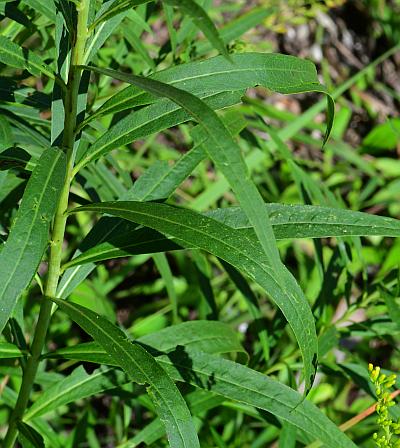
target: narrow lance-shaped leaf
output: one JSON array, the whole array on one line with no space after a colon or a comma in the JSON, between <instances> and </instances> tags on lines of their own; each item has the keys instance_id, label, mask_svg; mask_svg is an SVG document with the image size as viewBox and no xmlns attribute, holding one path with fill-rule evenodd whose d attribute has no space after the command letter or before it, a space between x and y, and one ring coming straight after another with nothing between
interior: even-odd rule
<instances>
[{"instance_id":1,"label":"narrow lance-shaped leaf","mask_svg":"<svg viewBox=\"0 0 400 448\"><path fill-rule=\"evenodd\" d=\"M168 352L175 349L179 344L193 349L213 354L230 353L239 353L242 359L247 360L247 355L240 343L236 332L225 323L213 321L190 321L163 329L140 338L136 341L156 351ZM24 415L24 422L54 410L61 406L121 385L128 381L127 376L117 369L103 368L99 369L88 375L82 367L78 367L71 374L44 391ZM88 361L103 364L114 364L111 358L97 342L91 342L74 345L47 353L44 357L53 357Z\"/></svg>"},{"instance_id":2,"label":"narrow lance-shaped leaf","mask_svg":"<svg viewBox=\"0 0 400 448\"><path fill-rule=\"evenodd\" d=\"M44 391L24 415L25 422L47 413L61 406L102 392L119 386L127 382L127 378L122 371L112 368L100 368L89 375L81 365L69 375L63 379L56 382Z\"/></svg>"},{"instance_id":3,"label":"narrow lance-shaped leaf","mask_svg":"<svg viewBox=\"0 0 400 448\"><path fill-rule=\"evenodd\" d=\"M265 204L276 239L319 238L347 236L377 236L400 237L400 221L396 219L347 210L305 205ZM121 220L119 230L103 237L103 241L87 249L80 255L65 264L64 268L69 268L76 265L121 257L129 255L162 252L182 249L173 238L169 238L151 229L141 228L134 224ZM206 212L205 215L226 225L237 231L237 236L246 240L254 240L255 236L247 217L239 207L227 207Z\"/></svg>"},{"instance_id":4,"label":"narrow lance-shaped leaf","mask_svg":"<svg viewBox=\"0 0 400 448\"><path fill-rule=\"evenodd\" d=\"M128 340L125 333L106 319L87 309L78 305L58 299L51 299L80 326L93 337L129 376L134 381L140 384L148 384L148 392L154 403L158 413L166 428L170 446L174 448L195 448L200 446L192 418L185 402L176 386L166 373L157 363L153 357L140 345Z\"/></svg>"},{"instance_id":5,"label":"narrow lance-shaped leaf","mask_svg":"<svg viewBox=\"0 0 400 448\"><path fill-rule=\"evenodd\" d=\"M95 68L95 71L127 81L151 93L162 97L166 97L177 103L197 120L207 134L209 139L206 148L208 154L226 178L253 227L264 253L262 258L272 270L277 282L285 290L286 301L291 302L295 309L302 307L303 321L300 328L292 322L292 315L286 315L298 341L303 356L306 391L311 387L315 372L317 360L317 340L314 320L307 300L294 278L281 262L274 235L263 200L255 185L250 178L239 147L223 123L218 117L216 113L197 97L187 92L157 81L137 76L127 76L111 70Z\"/></svg>"},{"instance_id":6,"label":"narrow lance-shaped leaf","mask_svg":"<svg viewBox=\"0 0 400 448\"><path fill-rule=\"evenodd\" d=\"M267 411L304 432L322 441L327 448L356 448L355 444L330 420L311 402L289 387L261 373L242 365L208 353L201 352L194 348L178 347L175 351L157 357L156 360L166 369L170 376L176 380L185 382L235 401ZM71 352L66 354L66 358L92 362L101 362L116 365L115 361L107 357L104 350L98 354L98 361L92 358L90 350L86 355L75 351L71 348Z\"/></svg>"},{"instance_id":7,"label":"narrow lance-shaped leaf","mask_svg":"<svg viewBox=\"0 0 400 448\"><path fill-rule=\"evenodd\" d=\"M29 284L36 271L49 242L49 228L55 212L60 192L64 181L66 169L66 161L64 153L54 148L47 148L41 157L32 173L25 190L19 209L4 247L0 254L0 332L2 331L13 310L18 297Z\"/></svg>"},{"instance_id":8,"label":"narrow lance-shaped leaf","mask_svg":"<svg viewBox=\"0 0 400 448\"><path fill-rule=\"evenodd\" d=\"M94 204L78 208L74 211L97 211L126 219L154 229L164 234L174 237L174 242L183 247L195 247L205 250L226 261L245 273L253 280L260 284L275 303L279 306L293 330L300 346L309 346L313 341L309 333L309 329L313 324L313 320L308 303L300 300L293 300L291 295L287 294L289 283L280 284L277 279L274 271L266 260L262 249L257 241L241 237L239 232L235 232L229 227L203 215L192 211L163 204L138 202L121 202Z\"/></svg>"},{"instance_id":9,"label":"narrow lance-shaped leaf","mask_svg":"<svg viewBox=\"0 0 400 448\"><path fill-rule=\"evenodd\" d=\"M157 103L141 109L126 116L113 126L92 144L76 165L74 171L78 172L83 166L116 148L168 128L182 123L190 119L190 115L184 110L175 104L167 100L163 100ZM238 103L243 95L243 91L234 91L232 92L208 93L200 97L211 107L217 109L233 105Z\"/></svg>"},{"instance_id":10,"label":"narrow lance-shaped leaf","mask_svg":"<svg viewBox=\"0 0 400 448\"><path fill-rule=\"evenodd\" d=\"M189 321L174 325L141 337L135 341L158 352L168 352L174 349L179 345L185 346L197 351L215 354L238 353L242 359L248 360L248 356L241 345L238 339L238 334L226 324L216 321ZM59 358L79 360L109 365L118 365L97 342L87 342L63 348L48 353L43 357L50 358Z\"/></svg>"},{"instance_id":11,"label":"narrow lance-shaped leaf","mask_svg":"<svg viewBox=\"0 0 400 448\"><path fill-rule=\"evenodd\" d=\"M230 399L268 411L277 417L323 442L323 446L327 448L356 448L355 444L329 419L312 403L306 399L302 399L301 395L292 389L270 378L266 375L234 362L211 355L183 348L156 359L166 368L170 376L177 380L188 382L196 387L200 387Z\"/></svg>"},{"instance_id":12,"label":"narrow lance-shaped leaf","mask_svg":"<svg viewBox=\"0 0 400 448\"><path fill-rule=\"evenodd\" d=\"M34 53L31 52L27 49L21 47L7 38L0 35L0 62L15 68L28 70L31 73L35 75L42 73L53 79L55 78L53 71Z\"/></svg>"},{"instance_id":13,"label":"narrow lance-shaped leaf","mask_svg":"<svg viewBox=\"0 0 400 448\"><path fill-rule=\"evenodd\" d=\"M287 55L268 53L240 53L230 55L232 63L223 57L219 56L202 61L191 62L166 69L149 76L152 79L164 82L190 92L195 95L245 89L259 85L276 92L286 94L313 91L326 93L325 87L319 83L315 67L312 62ZM94 113L87 118L83 124L107 114L115 113L124 110L156 101L156 97L135 86L131 85L117 93L107 101ZM329 116L327 133L330 128L333 116Z\"/></svg>"}]
</instances>

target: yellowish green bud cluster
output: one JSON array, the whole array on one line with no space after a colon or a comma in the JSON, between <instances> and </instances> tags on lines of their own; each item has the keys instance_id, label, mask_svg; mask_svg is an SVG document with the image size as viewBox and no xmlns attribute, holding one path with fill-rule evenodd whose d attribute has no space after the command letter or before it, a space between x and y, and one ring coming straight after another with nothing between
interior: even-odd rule
<instances>
[{"instance_id":1,"label":"yellowish green bud cluster","mask_svg":"<svg viewBox=\"0 0 400 448\"><path fill-rule=\"evenodd\" d=\"M381 370L379 366L374 367L371 363L368 367L370 379L374 386L377 397L376 411L378 416L377 419L377 423L379 427L379 432L372 435L377 447L382 448L400 448L400 439L398 436L400 433L400 421L394 422L389 414L389 408L395 404L395 403L389 391L394 385L396 381L396 375L392 375L380 374Z\"/></svg>"}]
</instances>

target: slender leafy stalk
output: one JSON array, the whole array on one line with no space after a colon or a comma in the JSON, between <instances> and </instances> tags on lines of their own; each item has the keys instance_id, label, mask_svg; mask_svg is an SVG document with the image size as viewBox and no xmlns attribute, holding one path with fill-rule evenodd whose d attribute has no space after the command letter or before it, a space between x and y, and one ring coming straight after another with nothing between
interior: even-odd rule
<instances>
[{"instance_id":1,"label":"slender leafy stalk","mask_svg":"<svg viewBox=\"0 0 400 448\"><path fill-rule=\"evenodd\" d=\"M82 0L77 7L78 19L77 25L76 40L72 48L71 60L65 102L65 115L63 144L67 157L66 176L58 204L53 226L50 247L50 253L48 267L48 275L44 295L50 297L55 296L61 272L62 250L67 217L64 213L68 205L70 184L72 179L72 172L74 164L74 156L73 152L75 140L75 129L76 125L78 93L81 75L81 70L77 67L82 63L87 36L87 24L90 0ZM51 315L52 303L44 299L41 304L40 312L31 348L31 353L26 365L21 386L16 404L10 418L9 427L4 442L4 447L9 448L13 446L18 434L18 423L22 418L29 401L30 394L35 378L46 337Z\"/></svg>"}]
</instances>

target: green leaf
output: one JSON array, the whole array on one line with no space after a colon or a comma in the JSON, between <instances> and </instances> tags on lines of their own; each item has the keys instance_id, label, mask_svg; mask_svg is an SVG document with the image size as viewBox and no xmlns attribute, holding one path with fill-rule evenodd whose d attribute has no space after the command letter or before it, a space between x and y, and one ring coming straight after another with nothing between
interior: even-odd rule
<instances>
[{"instance_id":1,"label":"green leaf","mask_svg":"<svg viewBox=\"0 0 400 448\"><path fill-rule=\"evenodd\" d=\"M192 414L193 415L201 414L222 404L225 398L200 390L195 390L194 392L190 393L185 396ZM149 445L153 444L164 435L165 431L159 419L155 419L141 430L134 437L119 445L119 448L130 448L138 446L142 443Z\"/></svg>"},{"instance_id":2,"label":"green leaf","mask_svg":"<svg viewBox=\"0 0 400 448\"><path fill-rule=\"evenodd\" d=\"M44 2L40 0L23 0L23 3L27 4L30 7L41 14L47 17L54 23L56 20L56 9L55 4L53 0L48 0Z\"/></svg>"},{"instance_id":3,"label":"green leaf","mask_svg":"<svg viewBox=\"0 0 400 448\"><path fill-rule=\"evenodd\" d=\"M23 422L19 421L17 424L19 432L19 440L21 443L23 448L45 448L43 437L32 427Z\"/></svg>"},{"instance_id":4,"label":"green leaf","mask_svg":"<svg viewBox=\"0 0 400 448\"><path fill-rule=\"evenodd\" d=\"M78 162L74 170L76 172L89 163L108 153L112 150L136 140L166 129L182 123L190 119L190 115L188 114L178 106L166 100L163 100L137 111L133 112L119 121L93 143L88 150ZM211 107L216 109L229 106L238 103L243 94L242 90L233 92L209 93L202 95L202 99Z\"/></svg>"},{"instance_id":5,"label":"green leaf","mask_svg":"<svg viewBox=\"0 0 400 448\"><path fill-rule=\"evenodd\" d=\"M381 151L394 149L400 140L400 118L394 118L392 119L388 119L385 123L375 126L367 135L363 140L362 145L363 152L370 153L378 153Z\"/></svg>"},{"instance_id":6,"label":"green leaf","mask_svg":"<svg viewBox=\"0 0 400 448\"><path fill-rule=\"evenodd\" d=\"M153 74L150 78L172 85L196 95L247 89L258 85L283 94L296 93L314 91L326 93L326 89L319 82L314 64L309 61L286 55L267 53L242 53L231 55L232 62L227 61L224 57L220 56L201 61L178 65ZM116 94L102 105L97 111L85 120L85 124L104 115L117 112L156 101L156 97L135 86L129 86ZM124 81L130 83L129 76L125 75Z\"/></svg>"},{"instance_id":7,"label":"green leaf","mask_svg":"<svg viewBox=\"0 0 400 448\"><path fill-rule=\"evenodd\" d=\"M153 0L115 0L111 2L109 6L106 11L102 12L100 16L90 25L90 29L94 29L97 26L102 22L109 20L115 16L131 8L144 4L148 3Z\"/></svg>"},{"instance_id":8,"label":"green leaf","mask_svg":"<svg viewBox=\"0 0 400 448\"><path fill-rule=\"evenodd\" d=\"M291 388L276 381L261 373L239 364L208 354L189 350L185 348L180 348L176 352L157 358L174 380L184 381L196 386L223 396L229 399L243 403L268 411L277 417L323 442L326 448L356 448L355 444L313 404Z\"/></svg>"},{"instance_id":9,"label":"green leaf","mask_svg":"<svg viewBox=\"0 0 400 448\"><path fill-rule=\"evenodd\" d=\"M41 157L32 173L27 185L15 219L4 247L0 254L0 264L2 268L0 272L0 332L2 331L15 306L17 300L24 289L28 287L36 271L49 242L49 228L55 212L60 192L64 181L66 169L66 159L64 153L54 148L47 148Z\"/></svg>"},{"instance_id":10,"label":"green leaf","mask_svg":"<svg viewBox=\"0 0 400 448\"><path fill-rule=\"evenodd\" d=\"M199 447L196 431L189 411L185 402L174 383L148 352L142 346L127 339L123 331L104 318L89 310L78 305L57 299L52 299L64 311L102 346L113 359L128 375L134 381L140 384L148 384L148 392L154 403L158 413L166 428L169 441L171 447L180 447L191 448Z\"/></svg>"},{"instance_id":11,"label":"green leaf","mask_svg":"<svg viewBox=\"0 0 400 448\"><path fill-rule=\"evenodd\" d=\"M245 273L262 286L274 302L279 306L293 330L299 343L310 356L313 345L313 337L310 328L313 328L314 322L307 302L300 300L294 301L290 294L288 297L289 283L280 284L277 279L274 271L266 260L262 249L258 243L242 237L238 232L233 232L231 228L212 219L192 211L157 203L127 202L116 202L88 205L74 210L77 211L96 211L120 217L146 226L173 237L175 242L183 247L195 247L205 250L226 261Z\"/></svg>"},{"instance_id":12,"label":"green leaf","mask_svg":"<svg viewBox=\"0 0 400 448\"><path fill-rule=\"evenodd\" d=\"M6 149L13 145L13 140L12 129L10 124L7 119L3 116L0 116L0 152L1 152Z\"/></svg>"},{"instance_id":13,"label":"green leaf","mask_svg":"<svg viewBox=\"0 0 400 448\"><path fill-rule=\"evenodd\" d=\"M178 295L175 288L173 275L167 258L165 253L157 253L153 255L154 263L164 282L165 287L172 306L172 315L173 323L175 324L179 321L178 308Z\"/></svg>"},{"instance_id":14,"label":"green leaf","mask_svg":"<svg viewBox=\"0 0 400 448\"><path fill-rule=\"evenodd\" d=\"M110 19L101 23L96 29L92 37L88 41L87 47L86 47L84 60L85 64L89 63L94 59L97 54L99 50L108 38L120 24L127 14L127 11L123 11Z\"/></svg>"},{"instance_id":15,"label":"green leaf","mask_svg":"<svg viewBox=\"0 0 400 448\"><path fill-rule=\"evenodd\" d=\"M291 424L286 422L283 426L282 430L279 437L279 448L295 448L296 444L296 428L291 425Z\"/></svg>"},{"instance_id":16,"label":"green leaf","mask_svg":"<svg viewBox=\"0 0 400 448\"><path fill-rule=\"evenodd\" d=\"M164 2L179 9L183 14L188 16L192 19L194 23L203 33L214 47L216 49L230 61L230 58L224 43L219 34L214 24L202 7L193 0L161 0Z\"/></svg>"},{"instance_id":17,"label":"green leaf","mask_svg":"<svg viewBox=\"0 0 400 448\"><path fill-rule=\"evenodd\" d=\"M17 358L22 357L24 354L17 346L11 343L0 341L0 359Z\"/></svg>"},{"instance_id":18,"label":"green leaf","mask_svg":"<svg viewBox=\"0 0 400 448\"><path fill-rule=\"evenodd\" d=\"M35 53L30 52L28 49L21 47L7 38L0 35L0 62L15 68L28 70L31 74L38 76L41 72L52 79L56 78L53 72Z\"/></svg>"},{"instance_id":19,"label":"green leaf","mask_svg":"<svg viewBox=\"0 0 400 448\"><path fill-rule=\"evenodd\" d=\"M44 391L29 409L24 413L24 421L28 421L47 413L61 406L102 392L106 390L120 386L128 381L127 377L122 372L112 368L101 368L88 375L81 365L69 375L62 380L55 383Z\"/></svg>"},{"instance_id":20,"label":"green leaf","mask_svg":"<svg viewBox=\"0 0 400 448\"><path fill-rule=\"evenodd\" d=\"M154 350L160 352L167 352L175 349L178 345L182 345L198 351L215 354L239 353L245 355L242 357L247 358L248 356L239 341L237 333L228 325L217 321L202 321L190 321L168 327L159 331L138 338L137 341ZM70 347L63 348L47 353L44 357L61 357L66 359L70 359L94 362L102 364L117 365L110 357L100 345L95 342L77 344Z\"/></svg>"},{"instance_id":21,"label":"green leaf","mask_svg":"<svg viewBox=\"0 0 400 448\"><path fill-rule=\"evenodd\" d=\"M400 236L400 220L344 209L307 205L265 204L277 239L296 238L315 238L349 236L371 236L375 235L393 237ZM249 229L251 225L244 212L238 207L229 207L209 212L205 214L235 229Z\"/></svg>"},{"instance_id":22,"label":"green leaf","mask_svg":"<svg viewBox=\"0 0 400 448\"><path fill-rule=\"evenodd\" d=\"M355 446L346 435L313 404L291 388L280 383L261 373L239 364L216 356L198 351L193 347L189 348L180 346L174 351L156 358L159 362L175 380L185 382L235 401L249 405L269 412L311 436L324 442L324 446L334 448L355 448ZM83 353L71 346L66 353L66 359L80 359L95 362L91 356L89 351ZM103 349L101 357L98 362L108 362ZM80 344L82 348L91 344ZM110 362L115 365L115 360Z\"/></svg>"},{"instance_id":23,"label":"green leaf","mask_svg":"<svg viewBox=\"0 0 400 448\"><path fill-rule=\"evenodd\" d=\"M243 13L225 25L220 30L220 34L224 43L227 44L232 41L239 38L248 31L254 28L265 21L266 18L277 12L277 8L273 7L267 8L265 5L258 8L253 8L246 13ZM203 55L208 53L211 49L211 45L206 41L198 41L194 43L197 55Z\"/></svg>"}]
</instances>

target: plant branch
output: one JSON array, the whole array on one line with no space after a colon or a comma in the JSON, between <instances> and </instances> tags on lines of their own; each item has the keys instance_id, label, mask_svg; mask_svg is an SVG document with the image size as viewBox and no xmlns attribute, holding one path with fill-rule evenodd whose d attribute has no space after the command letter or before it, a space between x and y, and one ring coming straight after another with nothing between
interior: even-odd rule
<instances>
[{"instance_id":1,"label":"plant branch","mask_svg":"<svg viewBox=\"0 0 400 448\"><path fill-rule=\"evenodd\" d=\"M67 217L65 213L68 206L69 193L74 163L74 154L75 132L77 113L77 101L81 74L81 70L78 66L82 63L87 36L87 23L89 7L89 0L82 0L77 7L78 18L76 40L72 48L71 61L66 89L63 144L67 157L67 170L63 188L60 197L53 225L50 249L48 276L44 293L49 297L55 297L61 272L62 251ZM15 443L18 433L18 423L22 418L28 404L31 391L33 386L45 341L51 316L52 302L44 299L41 304L39 316L31 348L31 353L24 370L22 382L15 407L10 417L9 427L4 442L4 448L11 448Z\"/></svg>"}]
</instances>

